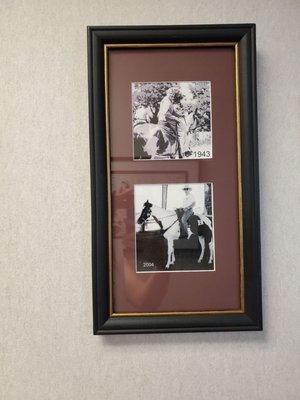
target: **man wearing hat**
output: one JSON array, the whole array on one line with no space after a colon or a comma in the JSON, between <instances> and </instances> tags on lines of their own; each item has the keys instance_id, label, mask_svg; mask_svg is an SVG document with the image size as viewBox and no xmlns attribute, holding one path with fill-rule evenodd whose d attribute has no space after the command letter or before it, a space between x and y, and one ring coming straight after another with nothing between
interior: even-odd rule
<instances>
[{"instance_id":1,"label":"man wearing hat","mask_svg":"<svg viewBox=\"0 0 300 400\"><path fill-rule=\"evenodd\" d=\"M195 199L192 193L191 194L192 189L189 185L185 185L183 189L186 197L185 198L183 202L183 206L182 207L184 212L182 216L182 222L183 236L186 237L188 236L188 230L187 232L188 226L188 220L193 213L193 208L196 204Z\"/></svg>"}]
</instances>

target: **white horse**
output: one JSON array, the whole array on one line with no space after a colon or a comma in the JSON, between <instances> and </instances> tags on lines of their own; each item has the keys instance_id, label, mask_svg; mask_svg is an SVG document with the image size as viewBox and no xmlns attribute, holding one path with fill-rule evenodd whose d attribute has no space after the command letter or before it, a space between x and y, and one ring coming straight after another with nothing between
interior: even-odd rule
<instances>
[{"instance_id":1,"label":"white horse","mask_svg":"<svg viewBox=\"0 0 300 400\"><path fill-rule=\"evenodd\" d=\"M147 200L143 207L141 214L137 221L138 224L142 225L149 219L151 215L161 228L163 236L167 241L168 245L168 258L164 269L169 269L175 262L174 245L174 241L179 239L180 235L180 224L179 219L175 211L170 211L154 205ZM201 248L201 253L197 263L201 263L203 259L206 246L206 229L203 230L204 226L209 229L211 233L209 239L209 248L210 252L209 263L213 262L212 231L211 222L207 217L194 214L190 219L194 218L190 227L189 237L193 233L197 235ZM206 224L205 222L206 217L210 223ZM201 230L200 225L203 225Z\"/></svg>"}]
</instances>

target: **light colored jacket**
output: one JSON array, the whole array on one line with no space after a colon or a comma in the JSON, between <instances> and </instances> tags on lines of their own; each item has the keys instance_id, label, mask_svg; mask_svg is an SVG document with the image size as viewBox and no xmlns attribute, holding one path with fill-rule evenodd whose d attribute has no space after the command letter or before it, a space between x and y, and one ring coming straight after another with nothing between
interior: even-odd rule
<instances>
[{"instance_id":1,"label":"light colored jacket","mask_svg":"<svg viewBox=\"0 0 300 400\"><path fill-rule=\"evenodd\" d=\"M165 96L162 100L160 104L160 106L158 114L158 121L160 122L165 121L165 116L168 111L171 104L171 102L168 96Z\"/></svg>"}]
</instances>

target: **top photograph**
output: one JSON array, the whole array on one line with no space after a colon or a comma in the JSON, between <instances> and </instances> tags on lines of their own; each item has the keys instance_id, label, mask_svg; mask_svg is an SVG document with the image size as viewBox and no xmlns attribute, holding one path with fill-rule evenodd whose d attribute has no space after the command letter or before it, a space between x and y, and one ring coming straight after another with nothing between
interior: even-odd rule
<instances>
[{"instance_id":1,"label":"top photograph","mask_svg":"<svg viewBox=\"0 0 300 400\"><path fill-rule=\"evenodd\" d=\"M132 116L133 148L134 160L176 160L199 159L208 159L212 158L211 81L177 81L167 82L135 82L131 84L132 104Z\"/></svg>"}]
</instances>

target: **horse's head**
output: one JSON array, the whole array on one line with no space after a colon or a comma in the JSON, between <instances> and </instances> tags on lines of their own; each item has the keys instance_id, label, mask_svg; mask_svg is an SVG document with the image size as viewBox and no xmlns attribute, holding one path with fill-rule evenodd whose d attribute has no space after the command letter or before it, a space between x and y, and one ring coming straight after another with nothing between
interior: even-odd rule
<instances>
[{"instance_id":1,"label":"horse's head","mask_svg":"<svg viewBox=\"0 0 300 400\"><path fill-rule=\"evenodd\" d=\"M151 208L152 206L152 205L148 200L144 203L143 208L141 214L138 219L137 222L137 223L141 225L142 224L146 222L150 216L152 212Z\"/></svg>"}]
</instances>

